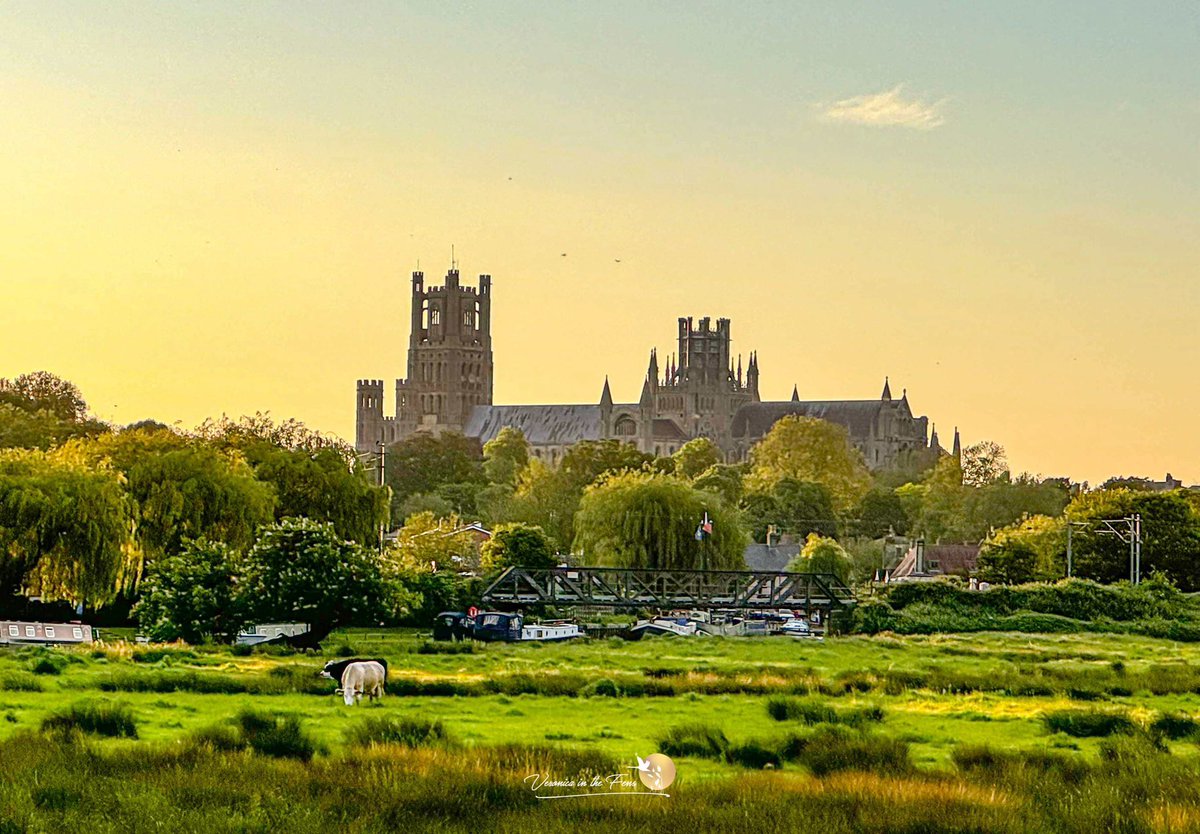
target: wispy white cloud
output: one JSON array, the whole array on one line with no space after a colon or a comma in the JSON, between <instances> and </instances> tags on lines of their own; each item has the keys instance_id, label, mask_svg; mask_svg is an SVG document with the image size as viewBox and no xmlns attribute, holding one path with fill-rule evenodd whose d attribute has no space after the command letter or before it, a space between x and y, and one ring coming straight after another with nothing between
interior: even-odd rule
<instances>
[{"instance_id":1,"label":"wispy white cloud","mask_svg":"<svg viewBox=\"0 0 1200 834\"><path fill-rule=\"evenodd\" d=\"M851 97L828 104L818 104L820 120L831 122L857 124L871 126L898 126L921 130L931 130L945 123L941 110L947 99L931 102L904 94L904 85L900 84L889 90L877 93Z\"/></svg>"}]
</instances>

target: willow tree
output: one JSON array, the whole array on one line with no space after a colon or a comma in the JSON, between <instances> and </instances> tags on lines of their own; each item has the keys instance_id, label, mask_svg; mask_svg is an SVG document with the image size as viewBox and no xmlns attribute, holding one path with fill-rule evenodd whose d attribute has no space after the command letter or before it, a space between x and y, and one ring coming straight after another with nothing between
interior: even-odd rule
<instances>
[{"instance_id":1,"label":"willow tree","mask_svg":"<svg viewBox=\"0 0 1200 834\"><path fill-rule=\"evenodd\" d=\"M748 538L735 511L714 493L696 488L686 481L673 476L644 471L609 475L586 489L575 519L576 536L575 545L590 565L662 569L745 569L744 551ZM698 540L697 533L707 513L712 532L705 532Z\"/></svg>"},{"instance_id":2,"label":"willow tree","mask_svg":"<svg viewBox=\"0 0 1200 834\"><path fill-rule=\"evenodd\" d=\"M132 587L140 568L139 552L133 537L134 512L120 474L109 467L90 463L73 444L51 452L16 450L0 451L0 594L28 593L49 600L64 600L97 606L109 601L120 591Z\"/></svg>"},{"instance_id":3,"label":"willow tree","mask_svg":"<svg viewBox=\"0 0 1200 834\"><path fill-rule=\"evenodd\" d=\"M180 552L186 539L203 538L222 542L237 550L246 550L254 541L258 528L272 520L277 499L274 487L257 479L252 469L237 451L223 451L205 442L166 431L137 429L101 437L80 447L93 461L108 462L126 477L128 491L136 505L138 538L149 560Z\"/></svg>"}]
</instances>

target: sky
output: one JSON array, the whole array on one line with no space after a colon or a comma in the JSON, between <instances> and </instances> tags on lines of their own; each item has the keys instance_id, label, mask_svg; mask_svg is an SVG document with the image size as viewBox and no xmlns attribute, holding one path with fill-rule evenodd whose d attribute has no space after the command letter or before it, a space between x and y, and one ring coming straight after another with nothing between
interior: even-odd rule
<instances>
[{"instance_id":1,"label":"sky","mask_svg":"<svg viewBox=\"0 0 1200 834\"><path fill-rule=\"evenodd\" d=\"M958 425L965 445L987 438L1005 445L1013 470L1099 482L1115 474L1200 481L1200 12L1195 2L579 3L45 2L0 4L0 378L44 368L77 383L97 416L124 424L149 417L190 428L209 416L271 412L353 440L355 380L404 374L411 270L439 283L454 252L465 280L492 274L496 403L597 402L607 374L616 400L636 401L651 346L670 352L678 316L730 317L736 353L758 350L764 399L877 398L886 375L946 441Z\"/></svg>"}]
</instances>

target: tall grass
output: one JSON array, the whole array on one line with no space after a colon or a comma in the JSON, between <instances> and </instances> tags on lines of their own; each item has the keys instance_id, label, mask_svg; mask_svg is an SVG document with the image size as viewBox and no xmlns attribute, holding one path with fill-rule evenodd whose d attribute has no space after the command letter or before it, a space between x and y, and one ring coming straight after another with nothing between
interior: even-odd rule
<instances>
[{"instance_id":1,"label":"tall grass","mask_svg":"<svg viewBox=\"0 0 1200 834\"><path fill-rule=\"evenodd\" d=\"M1050 712L1043 716L1043 722L1051 732L1059 732L1076 737L1105 737L1120 733L1134 732L1136 725L1128 716L1122 713L1097 710L1061 710Z\"/></svg>"},{"instance_id":2,"label":"tall grass","mask_svg":"<svg viewBox=\"0 0 1200 834\"><path fill-rule=\"evenodd\" d=\"M136 738L138 734L135 717L127 704L98 701L86 701L73 704L65 710L47 717L42 723L42 729L47 732L66 733L76 732L96 734L102 736Z\"/></svg>"},{"instance_id":3,"label":"tall grass","mask_svg":"<svg viewBox=\"0 0 1200 834\"><path fill-rule=\"evenodd\" d=\"M380 744L395 744L410 747L430 746L451 744L453 740L441 721L416 718L397 718L389 716L369 717L346 730L346 740L350 745L359 747Z\"/></svg>"},{"instance_id":4,"label":"tall grass","mask_svg":"<svg viewBox=\"0 0 1200 834\"><path fill-rule=\"evenodd\" d=\"M798 721L807 724L827 723L832 724L844 724L850 726L859 726L883 721L885 715L883 709L877 706L871 706L855 708L837 708L826 702L813 699L805 699L792 697L776 696L767 700L766 707L768 714L776 721Z\"/></svg>"}]
</instances>

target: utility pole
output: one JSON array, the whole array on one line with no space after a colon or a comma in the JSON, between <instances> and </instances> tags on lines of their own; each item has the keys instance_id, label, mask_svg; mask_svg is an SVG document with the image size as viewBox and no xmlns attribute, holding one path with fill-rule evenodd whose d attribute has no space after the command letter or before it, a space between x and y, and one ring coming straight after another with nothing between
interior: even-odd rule
<instances>
[{"instance_id":1,"label":"utility pole","mask_svg":"<svg viewBox=\"0 0 1200 834\"><path fill-rule=\"evenodd\" d=\"M1099 528L1096 532L1102 534L1115 535L1121 542L1129 544L1129 555L1130 563L1129 572L1131 584L1135 585L1140 584L1141 566L1140 568L1142 536L1140 512L1133 515L1116 519L1100 519L1094 522Z\"/></svg>"},{"instance_id":2,"label":"utility pole","mask_svg":"<svg viewBox=\"0 0 1200 834\"><path fill-rule=\"evenodd\" d=\"M385 471L386 449L386 444L383 440L376 441L379 449L379 486L386 489L386 475ZM381 554L384 550L387 521L381 521L379 531L379 548ZM388 496L388 516L387 520L390 521L390 515L391 511L390 502L390 490Z\"/></svg>"},{"instance_id":3,"label":"utility pole","mask_svg":"<svg viewBox=\"0 0 1200 834\"><path fill-rule=\"evenodd\" d=\"M1072 522L1067 521L1067 578L1070 579L1070 528L1072 528Z\"/></svg>"},{"instance_id":4,"label":"utility pole","mask_svg":"<svg viewBox=\"0 0 1200 834\"><path fill-rule=\"evenodd\" d=\"M1136 579L1135 584L1140 584L1141 567L1142 533L1141 514L1137 512L1134 516L1134 530L1135 550L1136 554L1135 559L1135 573Z\"/></svg>"}]
</instances>

